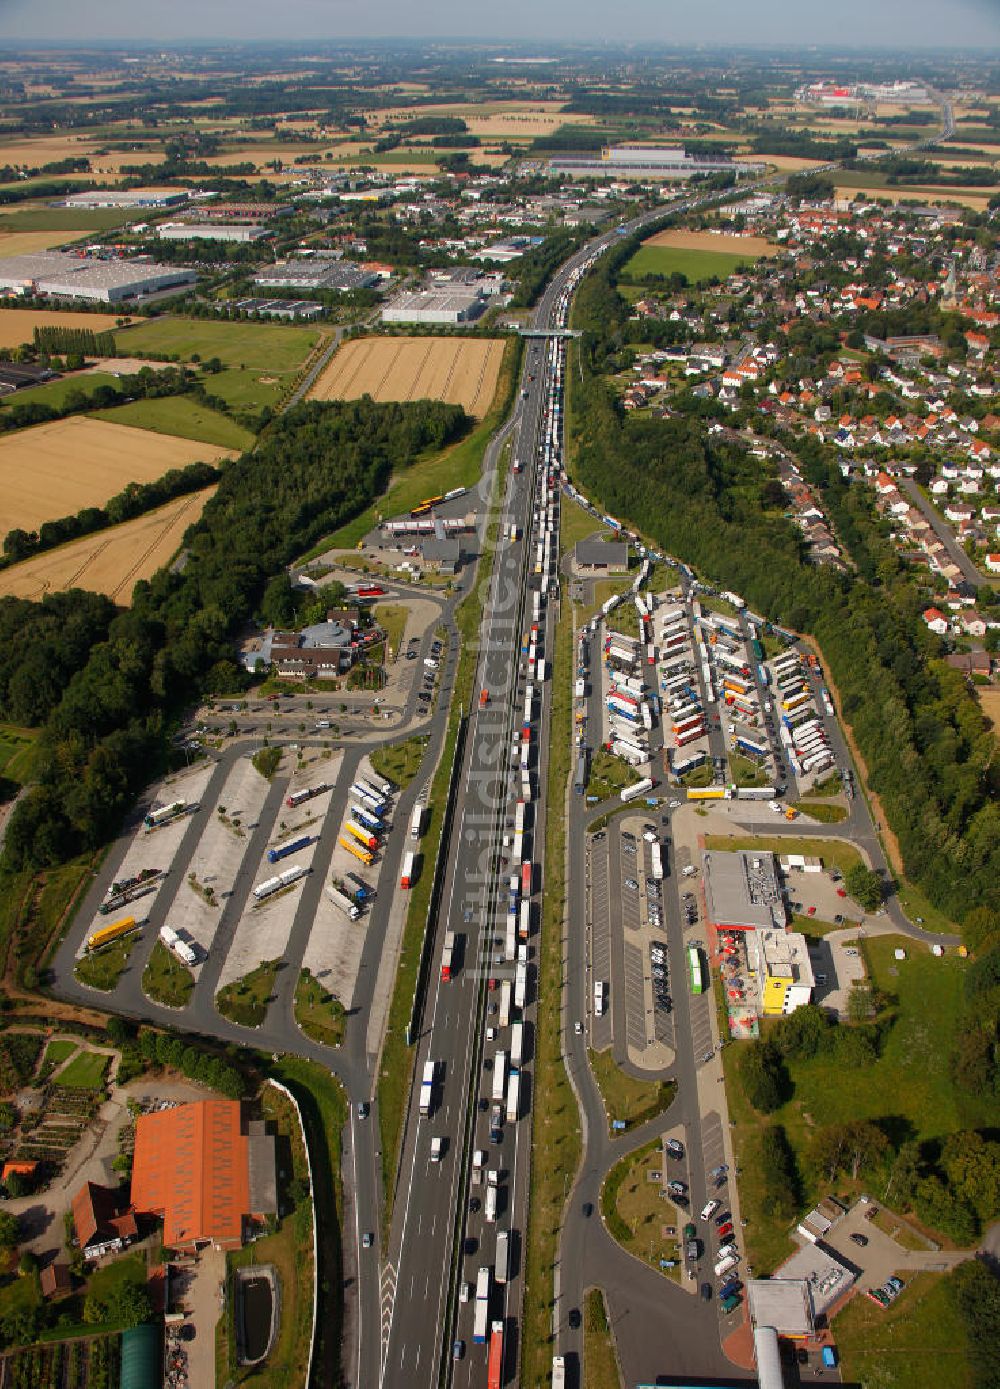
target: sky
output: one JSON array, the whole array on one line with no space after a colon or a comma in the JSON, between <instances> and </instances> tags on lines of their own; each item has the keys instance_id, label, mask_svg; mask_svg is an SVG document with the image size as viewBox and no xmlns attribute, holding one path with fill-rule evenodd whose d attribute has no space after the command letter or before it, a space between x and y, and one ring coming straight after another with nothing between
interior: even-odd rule
<instances>
[{"instance_id":1,"label":"sky","mask_svg":"<svg viewBox=\"0 0 1000 1389\"><path fill-rule=\"evenodd\" d=\"M665 44L812 44L842 47L959 47L1000 49L1000 0L699 0L634 0L623 10L604 0L508 0L501 6L485 0L285 0L67 0L0 0L0 39L124 39L178 42L186 39L295 40L405 37L582 41L608 41Z\"/></svg>"}]
</instances>

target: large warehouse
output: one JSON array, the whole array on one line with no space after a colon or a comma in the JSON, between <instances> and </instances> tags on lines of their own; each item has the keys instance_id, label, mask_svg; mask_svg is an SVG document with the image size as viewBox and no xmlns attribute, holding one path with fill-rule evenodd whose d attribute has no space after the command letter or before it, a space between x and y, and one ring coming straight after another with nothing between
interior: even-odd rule
<instances>
[{"instance_id":1,"label":"large warehouse","mask_svg":"<svg viewBox=\"0 0 1000 1389\"><path fill-rule=\"evenodd\" d=\"M400 294L382 310L381 318L384 323L405 322L435 324L455 324L473 321L481 316L488 305L478 292L447 290L427 290Z\"/></svg>"},{"instance_id":2,"label":"large warehouse","mask_svg":"<svg viewBox=\"0 0 1000 1389\"><path fill-rule=\"evenodd\" d=\"M296 289L322 289L347 292L375 287L379 282L379 276L352 262L341 262L339 258L317 255L277 263L263 268L254 275L254 284L259 287L284 287Z\"/></svg>"},{"instance_id":3,"label":"large warehouse","mask_svg":"<svg viewBox=\"0 0 1000 1389\"><path fill-rule=\"evenodd\" d=\"M191 269L135 260L103 260L54 251L10 256L0 262L0 292L112 303L139 298L169 289L183 287L197 282L197 273Z\"/></svg>"},{"instance_id":4,"label":"large warehouse","mask_svg":"<svg viewBox=\"0 0 1000 1389\"><path fill-rule=\"evenodd\" d=\"M607 178L655 180L684 180L699 174L722 172L741 174L759 171L760 166L752 163L739 163L723 157L697 157L689 154L681 147L625 145L603 148L600 159L567 157L552 159L549 166L552 174L563 174L572 178Z\"/></svg>"},{"instance_id":5,"label":"large warehouse","mask_svg":"<svg viewBox=\"0 0 1000 1389\"><path fill-rule=\"evenodd\" d=\"M167 222L157 226L157 234L160 239L169 240L189 240L200 239L242 243L247 243L270 237L274 234L265 227L256 224L199 222L195 223Z\"/></svg>"}]
</instances>

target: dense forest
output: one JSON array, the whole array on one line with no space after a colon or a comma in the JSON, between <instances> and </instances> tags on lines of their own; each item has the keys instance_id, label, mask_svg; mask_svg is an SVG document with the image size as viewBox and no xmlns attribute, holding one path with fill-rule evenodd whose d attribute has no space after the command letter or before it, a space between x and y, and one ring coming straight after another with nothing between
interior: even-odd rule
<instances>
[{"instance_id":1,"label":"dense forest","mask_svg":"<svg viewBox=\"0 0 1000 1389\"><path fill-rule=\"evenodd\" d=\"M615 276L635 247L630 240L604 260L580 287L574 323L585 331L580 346L582 381L573 381L569 420L572 459L582 485L612 513L626 518L673 553L744 595L757 611L795 630L812 632L820 642L870 774L901 847L906 871L944 911L960 920L977 907L1000 909L1000 781L989 728L962 679L937 659L939 647L918 621L923 599L908 574L891 566L872 565L860 578L835 574L808 564L797 532L767 500L765 471L738 444L710 436L696 417L659 420L623 415L601 376L606 366L615 364L627 337L628 307L615 289Z\"/></svg>"},{"instance_id":2,"label":"dense forest","mask_svg":"<svg viewBox=\"0 0 1000 1389\"><path fill-rule=\"evenodd\" d=\"M135 587L132 608L109 618L107 601L74 593L19 606L0 605L0 623L18 624L18 640L0 646L0 698L7 716L43 724L38 782L18 804L9 823L4 849L5 867L39 869L102 843L116 830L135 795L164 757L165 731L172 715L204 691L229 692L242 688L244 677L233 660L232 635L256 611L267 581L297 555L363 509L386 488L391 471L456 439L470 423L460 407L436 403L378 404L367 398L358 401L301 404L274 423L255 451L228 465L200 520L184 536L187 560L182 573L164 569ZM27 702L42 666L57 660L32 709ZM81 607L79 639L66 647L68 614Z\"/></svg>"}]
</instances>

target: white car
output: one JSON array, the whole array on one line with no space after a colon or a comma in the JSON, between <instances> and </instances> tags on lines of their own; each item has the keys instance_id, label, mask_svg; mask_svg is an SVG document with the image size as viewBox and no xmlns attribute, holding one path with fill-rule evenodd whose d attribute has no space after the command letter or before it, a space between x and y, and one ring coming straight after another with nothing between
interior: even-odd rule
<instances>
[{"instance_id":1,"label":"white car","mask_svg":"<svg viewBox=\"0 0 1000 1389\"><path fill-rule=\"evenodd\" d=\"M717 1200L710 1200L704 1207L700 1213L700 1219L706 1221L710 1219L720 1207L720 1202Z\"/></svg>"}]
</instances>

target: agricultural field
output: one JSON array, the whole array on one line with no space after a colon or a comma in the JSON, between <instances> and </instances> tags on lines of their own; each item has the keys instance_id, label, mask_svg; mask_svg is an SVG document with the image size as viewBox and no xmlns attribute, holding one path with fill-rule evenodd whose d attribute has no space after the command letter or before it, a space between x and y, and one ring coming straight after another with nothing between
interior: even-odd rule
<instances>
[{"instance_id":1,"label":"agricultural field","mask_svg":"<svg viewBox=\"0 0 1000 1389\"><path fill-rule=\"evenodd\" d=\"M318 328L265 324L211 322L167 316L137 324L115 335L119 352L158 357L175 357L185 362L218 358L224 369L211 377L208 389L231 407L250 410L276 406L324 334Z\"/></svg>"},{"instance_id":2,"label":"agricultural field","mask_svg":"<svg viewBox=\"0 0 1000 1389\"><path fill-rule=\"evenodd\" d=\"M84 329L99 333L116 327L122 320L113 315L76 312L61 312L15 309L0 309L0 348L9 348L32 343L35 327L63 327L69 329Z\"/></svg>"},{"instance_id":3,"label":"agricultural field","mask_svg":"<svg viewBox=\"0 0 1000 1389\"><path fill-rule=\"evenodd\" d=\"M482 419L493 400L504 348L503 341L466 338L400 337L359 338L342 345L316 382L309 395L317 400L355 399L367 393L378 401L406 401L429 398L460 405L471 415Z\"/></svg>"},{"instance_id":4,"label":"agricultural field","mask_svg":"<svg viewBox=\"0 0 1000 1389\"><path fill-rule=\"evenodd\" d=\"M130 605L132 588L138 580L149 578L176 553L187 528L199 518L205 504L215 489L211 488L180 497L143 516L72 542L0 571L0 596L13 595L38 600L47 593L77 587L104 593L123 606Z\"/></svg>"},{"instance_id":5,"label":"agricultural field","mask_svg":"<svg viewBox=\"0 0 1000 1389\"><path fill-rule=\"evenodd\" d=\"M734 254L746 261L768 255L781 248L776 244L761 236L727 234L708 231L693 231L681 229L671 229L656 234L643 244L648 247L665 247L703 252Z\"/></svg>"},{"instance_id":6,"label":"agricultural field","mask_svg":"<svg viewBox=\"0 0 1000 1389\"><path fill-rule=\"evenodd\" d=\"M47 520L71 514L85 507L102 505L130 482L154 482L170 470L197 461L211 462L234 456L234 451L152 433L148 430L75 416L3 436L0 443L0 535L18 527L31 531Z\"/></svg>"},{"instance_id":7,"label":"agricultural field","mask_svg":"<svg viewBox=\"0 0 1000 1389\"><path fill-rule=\"evenodd\" d=\"M235 450L246 450L253 444L254 436L227 416L186 396L140 399L108 410L94 412L91 418Z\"/></svg>"},{"instance_id":8,"label":"agricultural field","mask_svg":"<svg viewBox=\"0 0 1000 1389\"><path fill-rule=\"evenodd\" d=\"M725 252L684 247L659 246L647 244L639 249L623 268L622 274L639 280L648 275L669 276L676 272L685 275L689 283L697 284L715 277L723 279L741 267L750 265L757 258L754 254Z\"/></svg>"},{"instance_id":9,"label":"agricultural field","mask_svg":"<svg viewBox=\"0 0 1000 1389\"><path fill-rule=\"evenodd\" d=\"M45 405L57 410L65 408L69 395L79 393L87 399L99 386L119 386L118 378L109 372L85 371L70 374L38 386L26 388L4 397L0 401L0 409L27 403Z\"/></svg>"},{"instance_id":10,"label":"agricultural field","mask_svg":"<svg viewBox=\"0 0 1000 1389\"><path fill-rule=\"evenodd\" d=\"M82 209L67 207L51 207L43 202L33 206L20 208L0 214L0 233L39 232L60 232L64 240L92 233L110 230L134 221L144 220L148 213L143 209L136 210L113 208Z\"/></svg>"},{"instance_id":11,"label":"agricultural field","mask_svg":"<svg viewBox=\"0 0 1000 1389\"><path fill-rule=\"evenodd\" d=\"M88 235L86 229L41 231L10 231L0 223L0 259L43 251L60 247Z\"/></svg>"}]
</instances>

